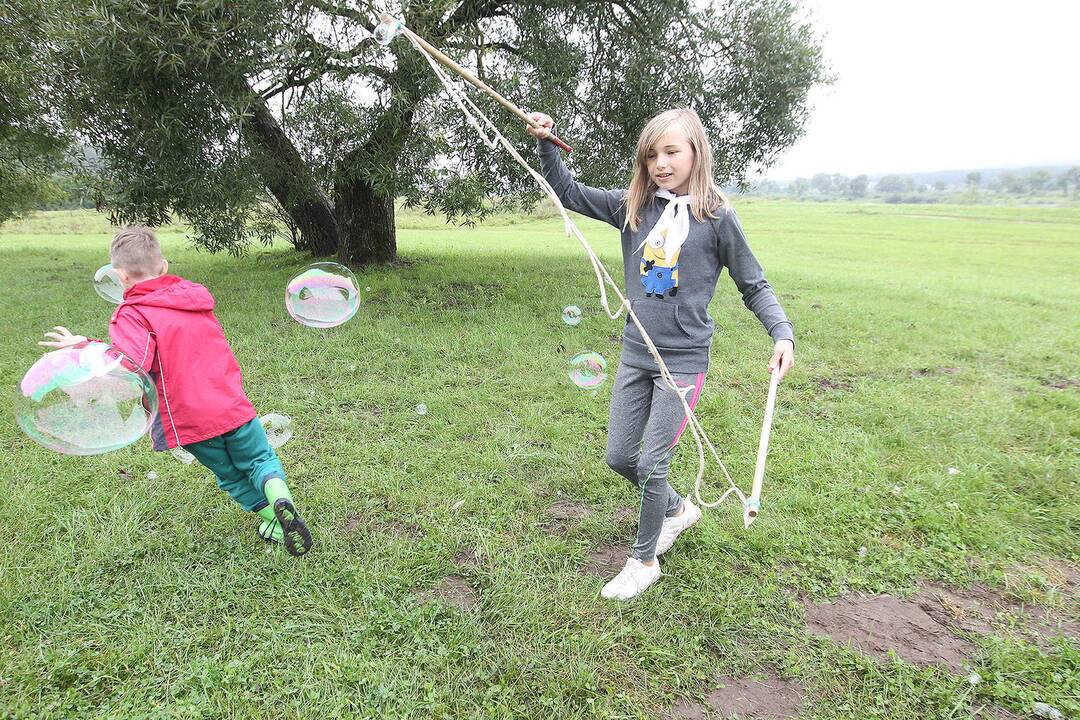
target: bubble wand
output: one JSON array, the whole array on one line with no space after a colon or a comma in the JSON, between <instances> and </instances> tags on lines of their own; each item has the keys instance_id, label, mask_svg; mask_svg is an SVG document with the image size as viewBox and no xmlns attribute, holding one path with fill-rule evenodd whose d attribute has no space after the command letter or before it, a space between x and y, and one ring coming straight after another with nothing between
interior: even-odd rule
<instances>
[{"instance_id":1,"label":"bubble wand","mask_svg":"<svg viewBox=\"0 0 1080 720\"><path fill-rule=\"evenodd\" d=\"M513 103L506 99L477 77L406 27L402 21L382 13L380 17L381 23L377 26L373 34L380 44L387 45L399 34L404 35L423 48L427 53L500 104L529 126L539 128L540 124L533 120ZM551 134L547 138L568 153L572 152L572 147L555 135Z\"/></svg>"}]
</instances>

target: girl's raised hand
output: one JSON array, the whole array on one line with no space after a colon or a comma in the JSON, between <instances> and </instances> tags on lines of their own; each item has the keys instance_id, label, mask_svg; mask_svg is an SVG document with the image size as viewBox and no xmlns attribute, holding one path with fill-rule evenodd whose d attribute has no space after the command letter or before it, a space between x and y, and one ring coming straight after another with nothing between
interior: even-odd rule
<instances>
[{"instance_id":1,"label":"girl's raised hand","mask_svg":"<svg viewBox=\"0 0 1080 720\"><path fill-rule=\"evenodd\" d=\"M530 119L539 124L540 127L527 126L527 131L532 135L540 139L549 137L554 126L554 122L551 117L543 113L538 112L534 112L529 114Z\"/></svg>"}]
</instances>

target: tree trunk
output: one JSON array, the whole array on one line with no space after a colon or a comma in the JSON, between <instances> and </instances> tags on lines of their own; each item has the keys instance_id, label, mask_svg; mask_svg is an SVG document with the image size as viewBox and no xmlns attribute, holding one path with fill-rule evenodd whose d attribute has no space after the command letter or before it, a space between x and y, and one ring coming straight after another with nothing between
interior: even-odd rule
<instances>
[{"instance_id":1,"label":"tree trunk","mask_svg":"<svg viewBox=\"0 0 1080 720\"><path fill-rule=\"evenodd\" d=\"M341 237L339 256L343 262L360 264L393 261L396 257L395 200L393 191L374 187L365 176L364 169L378 170L386 165L396 168L406 145L413 132L413 120L415 108L434 82L427 67L418 62L402 62L400 57L390 85L401 91L394 93L392 102L382 114L365 143L344 156L339 163L340 174L334 188L334 197ZM414 50L407 48L405 52L410 55Z\"/></svg>"},{"instance_id":2,"label":"tree trunk","mask_svg":"<svg viewBox=\"0 0 1080 720\"><path fill-rule=\"evenodd\" d=\"M264 100L256 94L253 101L253 118L243 125L244 138L259 152L262 178L267 187L299 228L305 244L315 255L331 255L339 249L341 236L332 204L319 187L305 162L269 110Z\"/></svg>"},{"instance_id":3,"label":"tree trunk","mask_svg":"<svg viewBox=\"0 0 1080 720\"><path fill-rule=\"evenodd\" d=\"M357 177L336 192L336 206L341 239L338 255L340 260L348 265L377 263L393 261L396 257L395 205L393 197L377 193L365 179Z\"/></svg>"}]
</instances>

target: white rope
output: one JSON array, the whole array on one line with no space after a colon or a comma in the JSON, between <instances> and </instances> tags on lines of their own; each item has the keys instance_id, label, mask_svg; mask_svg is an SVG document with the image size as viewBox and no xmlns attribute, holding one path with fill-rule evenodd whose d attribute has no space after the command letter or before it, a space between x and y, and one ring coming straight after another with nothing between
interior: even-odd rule
<instances>
[{"instance_id":1,"label":"white rope","mask_svg":"<svg viewBox=\"0 0 1080 720\"><path fill-rule=\"evenodd\" d=\"M431 55L408 33L403 33L427 61L449 95L488 147L494 149L501 145L533 178L549 197L563 218L566 234L575 236L583 247L592 265L599 287L602 307L611 319L617 319L624 309L639 331L649 351L657 363L665 385L679 397L686 414L687 422L697 445L699 465L694 487L694 495L701 506L711 508L718 506L732 493L747 507L747 498L732 479L730 474L668 369L656 347L625 297L579 229L569 216L554 190L542 175L531 167L491 121L472 101L459 84L453 81ZM721 468L730 486L718 499L712 502L705 502L701 495L705 466L705 446ZM606 290L608 284L619 300L619 308L611 311Z\"/></svg>"}]
</instances>

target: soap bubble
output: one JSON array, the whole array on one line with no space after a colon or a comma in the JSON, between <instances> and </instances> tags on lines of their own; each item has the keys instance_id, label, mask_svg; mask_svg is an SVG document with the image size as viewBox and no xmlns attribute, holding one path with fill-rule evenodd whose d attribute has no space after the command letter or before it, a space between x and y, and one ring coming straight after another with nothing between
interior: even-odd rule
<instances>
[{"instance_id":1,"label":"soap bubble","mask_svg":"<svg viewBox=\"0 0 1080 720\"><path fill-rule=\"evenodd\" d=\"M194 456L182 447L178 446L170 449L170 454L175 458L181 462L188 465L192 464L195 460Z\"/></svg>"},{"instance_id":2,"label":"soap bubble","mask_svg":"<svg viewBox=\"0 0 1080 720\"><path fill-rule=\"evenodd\" d=\"M576 326L581 322L582 316L582 311L577 305L571 305L564 308L562 312L562 318L563 322L570 326Z\"/></svg>"},{"instance_id":3,"label":"soap bubble","mask_svg":"<svg viewBox=\"0 0 1080 720\"><path fill-rule=\"evenodd\" d=\"M292 436L291 419L287 416L275 413L270 413L260 417L259 419L265 430L269 444L272 448L277 449L287 442Z\"/></svg>"},{"instance_id":4,"label":"soap bubble","mask_svg":"<svg viewBox=\"0 0 1080 720\"><path fill-rule=\"evenodd\" d=\"M158 397L154 382L144 370L113 347L101 342L88 341L46 353L27 372L21 380L15 399L16 422L32 440L53 451L74 455L97 455L124 447L138 440L150 427L157 412Z\"/></svg>"},{"instance_id":5,"label":"soap bubble","mask_svg":"<svg viewBox=\"0 0 1080 720\"><path fill-rule=\"evenodd\" d=\"M379 44L386 46L390 45L393 40L400 32L403 26L400 20L392 18L382 22L374 29L373 33L374 37Z\"/></svg>"},{"instance_id":6,"label":"soap bubble","mask_svg":"<svg viewBox=\"0 0 1080 720\"><path fill-rule=\"evenodd\" d=\"M576 355L570 360L568 374L572 382L581 389L593 389L599 387L604 381L606 377L606 362L600 354L593 352L583 352Z\"/></svg>"},{"instance_id":7,"label":"soap bubble","mask_svg":"<svg viewBox=\"0 0 1080 720\"><path fill-rule=\"evenodd\" d=\"M118 274L111 264L107 264L96 270L93 280L94 288L98 295L107 301L116 304L120 304L123 300L124 289Z\"/></svg>"},{"instance_id":8,"label":"soap bubble","mask_svg":"<svg viewBox=\"0 0 1080 720\"><path fill-rule=\"evenodd\" d=\"M418 415L426 415L428 411L426 404L421 403L416 406L415 410Z\"/></svg>"},{"instance_id":9,"label":"soap bubble","mask_svg":"<svg viewBox=\"0 0 1080 720\"><path fill-rule=\"evenodd\" d=\"M323 328L335 327L349 320L357 312L359 301L359 287L353 272L339 263L323 262L310 265L288 283L286 291L286 306L289 313L296 321L308 327Z\"/></svg>"}]
</instances>

